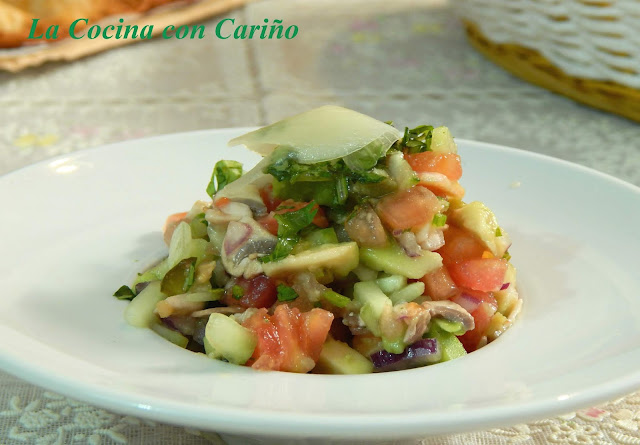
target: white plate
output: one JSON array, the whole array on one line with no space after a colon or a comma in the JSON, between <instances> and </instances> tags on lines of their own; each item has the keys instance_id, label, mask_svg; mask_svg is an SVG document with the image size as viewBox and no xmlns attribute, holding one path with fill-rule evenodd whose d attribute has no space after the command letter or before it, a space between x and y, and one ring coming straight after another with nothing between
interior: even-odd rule
<instances>
[{"instance_id":1,"label":"white plate","mask_svg":"<svg viewBox=\"0 0 640 445\"><path fill-rule=\"evenodd\" d=\"M215 361L174 346L151 332L126 326L121 315L126 304L110 296L114 290L166 251L159 230L168 214L190 208L195 199L202 198L215 160L230 157L252 165L258 157L242 149L226 149L226 141L247 129L233 129L164 136L87 150L25 168L0 178L2 253L0 259L2 306L0 313L0 359L2 368L34 383L105 408L155 420L232 433L288 436L352 438L394 438L465 431L512 424L570 411L628 393L640 386L640 310L638 260L640 216L640 189L600 173L548 157L477 142L459 141L469 199L485 200L514 239L512 253L526 305L518 323L494 343L462 359L421 369L364 376L329 376L264 373Z\"/></svg>"}]
</instances>

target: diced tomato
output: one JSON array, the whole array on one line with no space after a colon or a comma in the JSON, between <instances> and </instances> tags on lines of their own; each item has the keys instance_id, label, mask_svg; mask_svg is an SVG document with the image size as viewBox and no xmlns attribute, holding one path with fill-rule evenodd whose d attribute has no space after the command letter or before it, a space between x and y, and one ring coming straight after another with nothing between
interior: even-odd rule
<instances>
[{"instance_id":1,"label":"diced tomato","mask_svg":"<svg viewBox=\"0 0 640 445\"><path fill-rule=\"evenodd\" d=\"M487 303L481 303L476 310L471 313L475 322L475 328L472 330L467 332L458 338L462 343L467 352L471 352L476 350L481 339L485 334L490 322L491 318L496 311Z\"/></svg>"},{"instance_id":2,"label":"diced tomato","mask_svg":"<svg viewBox=\"0 0 640 445\"><path fill-rule=\"evenodd\" d=\"M405 158L415 172L430 172L441 173L451 180L456 181L460 179L462 175L462 170L460 158L456 153L446 153L446 154L431 152L425 152L414 154L405 154Z\"/></svg>"},{"instance_id":3,"label":"diced tomato","mask_svg":"<svg viewBox=\"0 0 640 445\"><path fill-rule=\"evenodd\" d=\"M243 295L237 300L233 295L232 289L227 290L222 300L227 306L239 306L247 308L266 308L270 307L276 302L277 296L277 288L275 282L270 278L265 275L258 275L250 279L240 277L236 279L235 285L240 286L243 290Z\"/></svg>"},{"instance_id":4,"label":"diced tomato","mask_svg":"<svg viewBox=\"0 0 640 445\"><path fill-rule=\"evenodd\" d=\"M281 203L283 201L274 196L272 184L269 184L259 190L260 195L266 207L268 212L274 211Z\"/></svg>"},{"instance_id":5,"label":"diced tomato","mask_svg":"<svg viewBox=\"0 0 640 445\"><path fill-rule=\"evenodd\" d=\"M277 235L278 223L274 216L274 212L272 210L270 213L264 216L260 217L257 221L260 225L273 235Z\"/></svg>"},{"instance_id":6,"label":"diced tomato","mask_svg":"<svg viewBox=\"0 0 640 445\"><path fill-rule=\"evenodd\" d=\"M419 227L431 221L441 207L439 200L433 193L422 187L412 187L412 188L389 195L383 198L376 206L376 211L385 226L392 230L402 230Z\"/></svg>"},{"instance_id":7,"label":"diced tomato","mask_svg":"<svg viewBox=\"0 0 640 445\"><path fill-rule=\"evenodd\" d=\"M316 308L308 312L302 313L296 308L291 308L285 304L276 307L274 314L270 316L264 308L260 310L244 322L243 326L251 330L257 335L258 343L252 357L251 366L256 369L306 373L312 370L319 356L330 329L333 319L333 314L322 309Z\"/></svg>"},{"instance_id":8,"label":"diced tomato","mask_svg":"<svg viewBox=\"0 0 640 445\"><path fill-rule=\"evenodd\" d=\"M275 211L276 214L281 214L290 212L298 210L310 204L306 202L300 202L294 201L289 199L282 202ZM313 208L318 210L312 222L314 224L319 227L323 228L327 228L329 225L328 219L326 218L324 210L316 204Z\"/></svg>"},{"instance_id":9,"label":"diced tomato","mask_svg":"<svg viewBox=\"0 0 640 445\"><path fill-rule=\"evenodd\" d=\"M451 264L463 261L470 259L481 258L485 248L476 237L466 230L461 229L455 226L450 226L444 231L445 245L436 251L442 256L444 264L448 267Z\"/></svg>"},{"instance_id":10,"label":"diced tomato","mask_svg":"<svg viewBox=\"0 0 640 445\"><path fill-rule=\"evenodd\" d=\"M444 300L456 295L459 291L456 285L451 278L445 266L442 267L426 275L420 279L425 285L425 295L430 296L432 300Z\"/></svg>"},{"instance_id":11,"label":"diced tomato","mask_svg":"<svg viewBox=\"0 0 640 445\"><path fill-rule=\"evenodd\" d=\"M279 369L281 358L280 354L281 348L279 340L278 329L272 322L270 317L266 309L261 309L242 323L244 327L254 332L257 337L257 345L252 356L251 366L257 369L262 369L266 370L273 369Z\"/></svg>"},{"instance_id":12,"label":"diced tomato","mask_svg":"<svg viewBox=\"0 0 640 445\"><path fill-rule=\"evenodd\" d=\"M169 245L173 234L176 228L181 222L186 220L187 212L181 212L170 215L167 219L163 228L163 238L166 244Z\"/></svg>"},{"instance_id":13,"label":"diced tomato","mask_svg":"<svg viewBox=\"0 0 640 445\"><path fill-rule=\"evenodd\" d=\"M454 264L449 265L449 272L454 282L459 286L485 292L498 291L503 284L508 265L507 261L503 259L491 258L482 258L478 259L470 259Z\"/></svg>"}]
</instances>

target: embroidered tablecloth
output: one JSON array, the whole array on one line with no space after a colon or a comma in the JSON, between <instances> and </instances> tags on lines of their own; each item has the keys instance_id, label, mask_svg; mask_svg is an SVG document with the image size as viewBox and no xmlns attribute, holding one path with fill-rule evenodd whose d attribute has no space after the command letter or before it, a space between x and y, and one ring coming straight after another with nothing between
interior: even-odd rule
<instances>
[{"instance_id":1,"label":"embroidered tablecloth","mask_svg":"<svg viewBox=\"0 0 640 445\"><path fill-rule=\"evenodd\" d=\"M15 75L0 73L0 174L52 156L105 143L150 135L218 127L261 125L325 103L340 104L386 120L410 124L429 122L448 125L456 136L523 148L576 162L640 185L640 126L628 120L593 110L518 80L477 55L467 43L461 26L446 0L394 0L307 1L285 0L258 2L226 15L240 23L259 24L267 17L299 26L299 35L291 40L157 40L124 47L70 64L52 64ZM0 372L0 444L194 444L221 443L218 436L124 416L80 403ZM633 394L607 404L528 424L467 434L423 439L424 444L607 444L640 444L640 394ZM220 17L206 22L212 30Z\"/></svg>"}]
</instances>

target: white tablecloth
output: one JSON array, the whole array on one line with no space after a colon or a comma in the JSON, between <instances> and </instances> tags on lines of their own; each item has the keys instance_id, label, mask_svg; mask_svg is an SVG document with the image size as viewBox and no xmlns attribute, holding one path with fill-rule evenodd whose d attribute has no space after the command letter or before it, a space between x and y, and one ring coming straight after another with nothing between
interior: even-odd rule
<instances>
[{"instance_id":1,"label":"white tablecloth","mask_svg":"<svg viewBox=\"0 0 640 445\"><path fill-rule=\"evenodd\" d=\"M337 103L404 126L428 122L448 125L455 136L513 146L550 155L582 164L640 185L640 124L593 110L520 81L483 59L467 44L460 24L445 1L374 0L326 1L281 1L259 2L226 15L244 23L261 23L264 18L280 18L301 28L294 40L159 40L132 45L70 64L53 64L16 75L0 74L0 174L49 157L109 142L164 133L221 127L260 125L325 103ZM77 402L0 372L0 444L196 444L217 442L216 436L123 416ZM605 443L640 444L640 395L631 395L606 405L528 424L463 435L424 439L427 444L600 444ZM207 29L215 27L215 19L208 21Z\"/></svg>"}]
</instances>

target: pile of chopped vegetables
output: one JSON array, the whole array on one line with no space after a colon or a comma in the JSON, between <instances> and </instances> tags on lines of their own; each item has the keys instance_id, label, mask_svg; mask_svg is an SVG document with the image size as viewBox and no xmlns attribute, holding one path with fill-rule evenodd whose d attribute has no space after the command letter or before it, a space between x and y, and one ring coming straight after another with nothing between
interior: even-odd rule
<instances>
[{"instance_id":1,"label":"pile of chopped vegetables","mask_svg":"<svg viewBox=\"0 0 640 445\"><path fill-rule=\"evenodd\" d=\"M190 211L169 216L163 231L169 250L167 258L139 275L131 287L123 285L114 296L129 301L124 319L132 326L150 328L176 345L217 359L262 370L346 374L399 370L438 363L460 357L493 341L510 327L522 307L515 285L516 273L509 256L510 238L489 209L480 202L463 203L464 189L458 182L463 172L455 143L447 127L422 126L402 132L390 125L342 107L325 106L284 120L232 140L229 145L244 145L264 156L257 166L245 174L237 161L218 161L206 190L212 200L195 202Z\"/></svg>"}]
</instances>

